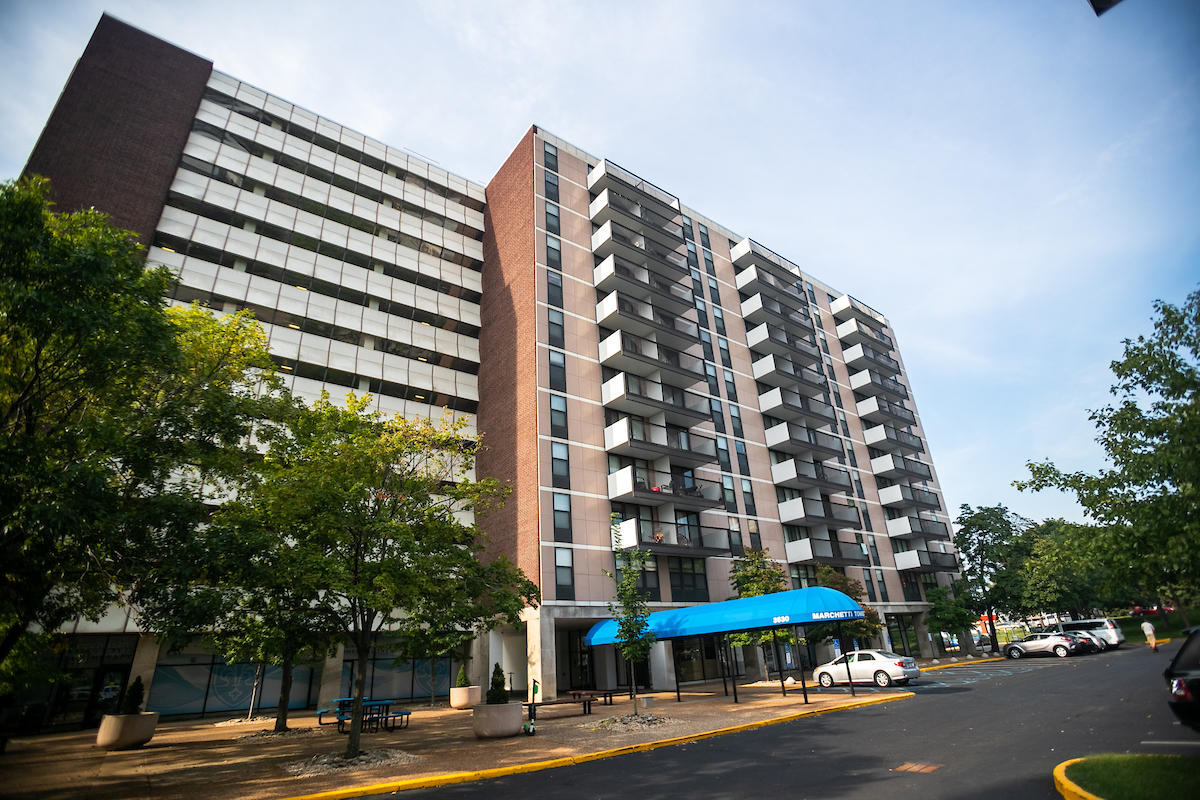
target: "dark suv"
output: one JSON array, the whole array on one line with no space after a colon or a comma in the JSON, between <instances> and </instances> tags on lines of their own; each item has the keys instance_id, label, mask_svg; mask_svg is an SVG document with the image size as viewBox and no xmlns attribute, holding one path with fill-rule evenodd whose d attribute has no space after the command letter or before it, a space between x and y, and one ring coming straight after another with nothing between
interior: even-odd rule
<instances>
[{"instance_id":1,"label":"dark suv","mask_svg":"<svg viewBox=\"0 0 1200 800\"><path fill-rule=\"evenodd\" d=\"M1171 693L1168 705L1182 724L1200 733L1200 625L1187 630L1190 634L1163 674Z\"/></svg>"}]
</instances>

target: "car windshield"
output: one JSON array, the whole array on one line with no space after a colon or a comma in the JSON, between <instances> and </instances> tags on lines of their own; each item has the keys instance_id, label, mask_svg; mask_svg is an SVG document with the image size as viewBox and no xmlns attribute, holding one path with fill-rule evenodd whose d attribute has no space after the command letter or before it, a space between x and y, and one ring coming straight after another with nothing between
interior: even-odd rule
<instances>
[{"instance_id":1,"label":"car windshield","mask_svg":"<svg viewBox=\"0 0 1200 800\"><path fill-rule=\"evenodd\" d=\"M1184 670L1200 669L1200 632L1192 633L1172 662L1170 668Z\"/></svg>"},{"instance_id":2,"label":"car windshield","mask_svg":"<svg viewBox=\"0 0 1200 800\"><path fill-rule=\"evenodd\" d=\"M884 659L901 659L905 657L895 653L886 651L879 651L879 655Z\"/></svg>"}]
</instances>

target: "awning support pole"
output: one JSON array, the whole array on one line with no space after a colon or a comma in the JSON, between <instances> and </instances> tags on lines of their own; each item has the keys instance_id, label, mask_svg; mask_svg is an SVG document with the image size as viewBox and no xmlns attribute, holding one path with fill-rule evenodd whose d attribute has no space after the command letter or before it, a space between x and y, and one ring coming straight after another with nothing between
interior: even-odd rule
<instances>
[{"instance_id":1,"label":"awning support pole","mask_svg":"<svg viewBox=\"0 0 1200 800\"><path fill-rule=\"evenodd\" d=\"M733 694L735 704L739 702L738 698L736 682L736 667L733 650L727 634L724 638L729 660L729 669L731 673L731 680L733 687Z\"/></svg>"},{"instance_id":2,"label":"awning support pole","mask_svg":"<svg viewBox=\"0 0 1200 800\"><path fill-rule=\"evenodd\" d=\"M717 645L717 649L720 654L718 658L725 696L728 697L729 693L729 688L726 679L727 666L725 656L723 650L723 642L720 636L715 636L718 640ZM701 641L702 652L703 654L703 644Z\"/></svg>"},{"instance_id":3,"label":"awning support pole","mask_svg":"<svg viewBox=\"0 0 1200 800\"><path fill-rule=\"evenodd\" d=\"M849 653L843 653L849 685L852 696L856 696L856 694L851 674ZM842 638L842 624L839 620L837 624L837 634L840 646Z\"/></svg>"},{"instance_id":4,"label":"awning support pole","mask_svg":"<svg viewBox=\"0 0 1200 800\"><path fill-rule=\"evenodd\" d=\"M801 679L802 690L805 704L809 704L809 698L807 692L806 681L804 672L805 668L804 661L804 651L807 649L802 647L799 642L806 637L797 634L797 628L793 625L793 637L797 643L797 657L799 664Z\"/></svg>"},{"instance_id":5,"label":"awning support pole","mask_svg":"<svg viewBox=\"0 0 1200 800\"><path fill-rule=\"evenodd\" d=\"M780 658L776 629L772 629L773 651L779 675L781 686L782 696L786 697L787 693L783 669L783 663Z\"/></svg>"},{"instance_id":6,"label":"awning support pole","mask_svg":"<svg viewBox=\"0 0 1200 800\"><path fill-rule=\"evenodd\" d=\"M674 644L676 640L672 640L670 644L672 651L672 656L676 685L677 702L681 702L680 677L678 651Z\"/></svg>"}]
</instances>

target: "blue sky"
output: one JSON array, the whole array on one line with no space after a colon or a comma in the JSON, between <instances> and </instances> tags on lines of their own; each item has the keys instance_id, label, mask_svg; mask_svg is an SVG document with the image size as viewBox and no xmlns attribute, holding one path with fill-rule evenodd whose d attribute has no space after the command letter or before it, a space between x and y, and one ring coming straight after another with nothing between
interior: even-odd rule
<instances>
[{"instance_id":1,"label":"blue sky","mask_svg":"<svg viewBox=\"0 0 1200 800\"><path fill-rule=\"evenodd\" d=\"M1121 339L1150 332L1153 300L1180 303L1200 282L1200 4L1190 0L1127 0L1098 20L1084 0L1008 0L1002 3L920 2L528 2L52 2L0 3L0 179L16 177L103 10L214 61L217 68L392 145L408 147L460 175L486 183L531 123L639 173L713 219L780 252L819 278L885 312L896 331L949 507L1003 503L1024 516L1084 518L1072 498L1052 493L1025 496L1011 488L1027 460L1049 458L1064 469L1093 471L1103 463L1086 410L1111 402L1109 363L1121 353Z\"/></svg>"}]
</instances>

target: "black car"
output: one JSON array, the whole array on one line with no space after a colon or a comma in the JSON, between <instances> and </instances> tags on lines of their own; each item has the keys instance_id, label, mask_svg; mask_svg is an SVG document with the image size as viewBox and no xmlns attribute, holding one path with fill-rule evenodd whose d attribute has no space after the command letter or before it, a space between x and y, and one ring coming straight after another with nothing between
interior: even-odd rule
<instances>
[{"instance_id":1,"label":"black car","mask_svg":"<svg viewBox=\"0 0 1200 800\"><path fill-rule=\"evenodd\" d=\"M1182 724L1200 733L1200 625L1184 631L1191 634L1163 673L1171 693L1168 705Z\"/></svg>"}]
</instances>

